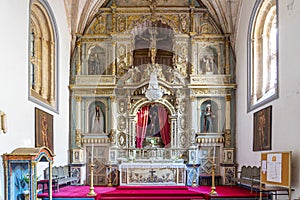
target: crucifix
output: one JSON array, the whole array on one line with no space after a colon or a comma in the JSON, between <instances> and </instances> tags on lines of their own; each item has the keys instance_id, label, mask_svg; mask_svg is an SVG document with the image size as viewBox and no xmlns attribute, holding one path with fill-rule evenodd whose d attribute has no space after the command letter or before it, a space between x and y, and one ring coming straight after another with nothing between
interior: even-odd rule
<instances>
[{"instance_id":1,"label":"crucifix","mask_svg":"<svg viewBox=\"0 0 300 200\"><path fill-rule=\"evenodd\" d=\"M157 171L155 171L152 169L149 171L151 175L150 178L151 180L149 181L153 182L154 180L154 173Z\"/></svg>"},{"instance_id":2,"label":"crucifix","mask_svg":"<svg viewBox=\"0 0 300 200\"><path fill-rule=\"evenodd\" d=\"M152 12L152 17L155 16L156 8L157 4L157 0L149 0L150 4L149 6L150 8L151 14Z\"/></svg>"}]
</instances>

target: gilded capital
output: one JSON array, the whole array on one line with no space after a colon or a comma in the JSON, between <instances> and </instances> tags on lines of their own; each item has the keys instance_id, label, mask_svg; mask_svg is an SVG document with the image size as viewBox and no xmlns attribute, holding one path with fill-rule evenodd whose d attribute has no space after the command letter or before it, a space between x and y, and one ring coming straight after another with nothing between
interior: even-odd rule
<instances>
[{"instance_id":1,"label":"gilded capital","mask_svg":"<svg viewBox=\"0 0 300 200\"><path fill-rule=\"evenodd\" d=\"M231 99L231 95L226 95L225 99L226 97L226 101L230 101Z\"/></svg>"},{"instance_id":2,"label":"gilded capital","mask_svg":"<svg viewBox=\"0 0 300 200\"><path fill-rule=\"evenodd\" d=\"M194 96L190 96L190 102L195 102L196 101L196 97Z\"/></svg>"},{"instance_id":3,"label":"gilded capital","mask_svg":"<svg viewBox=\"0 0 300 200\"><path fill-rule=\"evenodd\" d=\"M110 96L111 103L112 102L116 102L116 97L114 96Z\"/></svg>"},{"instance_id":4,"label":"gilded capital","mask_svg":"<svg viewBox=\"0 0 300 200\"><path fill-rule=\"evenodd\" d=\"M82 97L81 96L77 96L75 97L76 101L77 102L81 102L82 101Z\"/></svg>"}]
</instances>

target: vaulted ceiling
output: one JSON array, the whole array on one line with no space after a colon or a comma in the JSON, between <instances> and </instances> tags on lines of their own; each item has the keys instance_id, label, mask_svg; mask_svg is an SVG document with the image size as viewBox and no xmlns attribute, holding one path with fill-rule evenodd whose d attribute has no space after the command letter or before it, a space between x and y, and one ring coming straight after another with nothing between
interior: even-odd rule
<instances>
[{"instance_id":1,"label":"vaulted ceiling","mask_svg":"<svg viewBox=\"0 0 300 200\"><path fill-rule=\"evenodd\" d=\"M235 40L238 22L238 19L242 0L195 0L195 4L201 5L205 6L215 21L219 26L225 34L230 34L231 44L234 50L235 48ZM72 36L72 50L74 47L77 33L82 33L86 25L90 22L94 15L98 12L98 8L103 5L107 4L107 0L64 0L69 29L70 33ZM158 7L160 2L167 3L182 2L175 0L123 0L130 5L137 1L140 3L147 4L149 1L149 6L151 1L157 1Z\"/></svg>"}]
</instances>

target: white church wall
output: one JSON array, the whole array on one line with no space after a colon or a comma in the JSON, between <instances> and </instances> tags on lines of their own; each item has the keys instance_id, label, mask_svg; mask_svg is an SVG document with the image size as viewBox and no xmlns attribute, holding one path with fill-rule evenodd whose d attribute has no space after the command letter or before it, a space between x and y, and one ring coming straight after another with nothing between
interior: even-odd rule
<instances>
[{"instance_id":1,"label":"white church wall","mask_svg":"<svg viewBox=\"0 0 300 200\"><path fill-rule=\"evenodd\" d=\"M292 151L292 187L296 189L293 193L292 200L300 196L299 183L300 177L299 172L300 162L299 158L300 150L299 145L300 111L300 71L298 58L300 51L300 42L299 38L300 30L298 23L300 19L300 4L296 1L279 1L279 58L279 98L262 107L251 112L247 113L247 35L248 25L252 9L255 1L243 1L236 45L237 71L237 119L237 134L236 138L237 148L237 162L240 168L243 165L260 165L260 154L263 152L252 152L253 147L252 143L253 139L253 114L263 108L272 105L272 151ZM280 198L286 198L285 195Z\"/></svg>"},{"instance_id":2,"label":"white church wall","mask_svg":"<svg viewBox=\"0 0 300 200\"><path fill-rule=\"evenodd\" d=\"M8 131L6 134L0 133L0 154L9 153L16 148L21 147L35 147L35 119L34 109L37 107L53 115L54 133L54 152L56 155L54 158L54 165L64 165L68 163L68 150L69 110L69 93L68 89L69 71L69 64L70 52L69 47L70 39L63 2L60 0L53 0L49 2L51 8L55 16L58 28L59 44L59 64L58 68L59 74L59 115L28 100L28 29L30 12L29 11L29 1L11 0L2 0L0 3L0 22L1 26L0 37L0 55L1 59L0 68L0 109L6 113L8 124ZM4 180L3 165L0 163L0 200L4 198ZM2 164L2 156L0 161Z\"/></svg>"}]
</instances>

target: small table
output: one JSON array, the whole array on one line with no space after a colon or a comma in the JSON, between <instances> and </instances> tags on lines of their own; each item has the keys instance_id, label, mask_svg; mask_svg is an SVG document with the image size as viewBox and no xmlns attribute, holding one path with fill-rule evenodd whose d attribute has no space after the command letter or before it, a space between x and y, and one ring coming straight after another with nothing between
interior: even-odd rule
<instances>
[{"instance_id":1,"label":"small table","mask_svg":"<svg viewBox=\"0 0 300 200\"><path fill-rule=\"evenodd\" d=\"M212 175L210 174L200 174L199 177L199 185L204 185L211 186L212 184ZM217 174L215 174L215 185L220 185L221 183L221 175Z\"/></svg>"}]
</instances>

